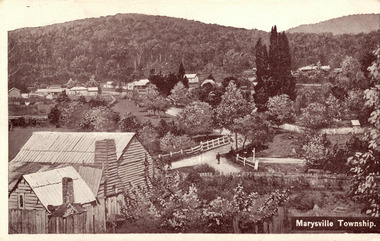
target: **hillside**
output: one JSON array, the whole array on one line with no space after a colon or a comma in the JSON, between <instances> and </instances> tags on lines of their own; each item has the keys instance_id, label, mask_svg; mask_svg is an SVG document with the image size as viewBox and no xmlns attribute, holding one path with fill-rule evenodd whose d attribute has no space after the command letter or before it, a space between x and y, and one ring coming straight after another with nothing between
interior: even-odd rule
<instances>
[{"instance_id":1,"label":"hillside","mask_svg":"<svg viewBox=\"0 0 380 241\"><path fill-rule=\"evenodd\" d=\"M291 33L331 33L335 35L342 34L349 34L370 33L368 32L376 31L380 29L380 14L358 14L356 15L352 15L336 18L318 23L312 24L301 25L297 27L289 29L289 30L285 32Z\"/></svg>"},{"instance_id":2,"label":"hillside","mask_svg":"<svg viewBox=\"0 0 380 241\"><path fill-rule=\"evenodd\" d=\"M251 30L222 26L175 18L137 14L120 14L113 16L86 19L48 26L15 30L8 33L9 40L8 49L8 73L9 79L8 86L22 89L35 84L64 84L71 78L80 82L87 82L92 75L99 81L113 80L119 82L129 82L138 78L148 76L152 69L166 73L178 71L179 64L183 62L187 72L195 72L206 75L213 73L223 73L229 75L238 75L244 70L255 66L255 45L260 36L268 47L269 43L269 33L255 29ZM333 67L338 66L345 56L349 55L358 58L365 53L374 49L380 42L380 31L367 34L333 36L332 34L288 34L292 57L292 69L319 61L323 64L329 64Z\"/></svg>"}]
</instances>

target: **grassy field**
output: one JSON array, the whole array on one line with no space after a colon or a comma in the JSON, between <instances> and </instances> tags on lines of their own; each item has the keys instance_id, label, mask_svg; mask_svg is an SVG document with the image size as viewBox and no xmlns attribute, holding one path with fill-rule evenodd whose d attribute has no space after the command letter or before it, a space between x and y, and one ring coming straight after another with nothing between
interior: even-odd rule
<instances>
[{"instance_id":1,"label":"grassy field","mask_svg":"<svg viewBox=\"0 0 380 241\"><path fill-rule=\"evenodd\" d=\"M258 152L255 154L259 157L295 157L297 156L297 152L301 146L301 134L295 133L285 132L281 131L273 137L273 140L267 144L268 148Z\"/></svg>"},{"instance_id":2,"label":"grassy field","mask_svg":"<svg viewBox=\"0 0 380 241\"><path fill-rule=\"evenodd\" d=\"M114 111L119 113L122 114L130 112L133 114L142 122L148 121L148 120L152 122L152 124L157 125L160 120L163 119L167 121L171 121L175 118L174 117L165 113L160 112L160 117L157 115L152 115L147 112L144 108L141 108L135 105L134 102L127 99L118 99L118 101L113 108Z\"/></svg>"}]
</instances>

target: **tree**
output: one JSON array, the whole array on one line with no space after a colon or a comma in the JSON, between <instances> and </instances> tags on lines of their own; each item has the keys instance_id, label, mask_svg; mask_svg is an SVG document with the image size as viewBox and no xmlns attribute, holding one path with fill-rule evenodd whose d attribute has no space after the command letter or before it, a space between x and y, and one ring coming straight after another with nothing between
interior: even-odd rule
<instances>
[{"instance_id":1,"label":"tree","mask_svg":"<svg viewBox=\"0 0 380 241\"><path fill-rule=\"evenodd\" d=\"M368 120L371 125L369 136L369 140L368 151L364 152L358 152L353 156L348 159L349 164L352 166L351 171L354 175L354 180L351 189L351 193L353 197L362 201L365 203L365 208L362 210L366 213L376 217L380 217L380 193L376 179L376 176L380 174L380 156L379 152L380 140L380 86L379 88L380 80L380 48L374 51L376 59L369 68L371 80L373 87L365 91L366 106L373 108L373 110Z\"/></svg>"},{"instance_id":2,"label":"tree","mask_svg":"<svg viewBox=\"0 0 380 241\"><path fill-rule=\"evenodd\" d=\"M270 97L267 103L267 107L269 116L269 119L273 120L278 125L282 124L286 122L292 122L295 115L294 102L290 99L288 95L284 94L278 96Z\"/></svg>"},{"instance_id":3,"label":"tree","mask_svg":"<svg viewBox=\"0 0 380 241\"><path fill-rule=\"evenodd\" d=\"M213 126L213 114L212 107L208 103L197 101L195 101L185 107L179 114L177 120L177 126L186 133L192 136L192 135L203 134L207 133L211 131Z\"/></svg>"},{"instance_id":4,"label":"tree","mask_svg":"<svg viewBox=\"0 0 380 241\"><path fill-rule=\"evenodd\" d=\"M191 102L190 93L188 89L188 88L185 87L182 82L178 82L171 91L171 95L169 97L173 102L175 105L180 106L185 106Z\"/></svg>"},{"instance_id":5,"label":"tree","mask_svg":"<svg viewBox=\"0 0 380 241\"><path fill-rule=\"evenodd\" d=\"M111 109L105 106L101 106L97 107L94 107L87 111L85 114L84 118L80 124L81 127L86 130L93 131L110 131L115 130L117 126L117 122L119 121L119 115L116 113Z\"/></svg>"},{"instance_id":6,"label":"tree","mask_svg":"<svg viewBox=\"0 0 380 241\"><path fill-rule=\"evenodd\" d=\"M234 132L234 120L245 116L252 113L252 112L256 111L255 103L247 101L243 96L240 90L236 88L236 85L232 82L230 82L223 96L222 95L222 100L215 110L215 114L217 122L220 126L228 129ZM237 134L235 131L235 139L237 140ZM236 142L236 150L237 148L237 141Z\"/></svg>"},{"instance_id":7,"label":"tree","mask_svg":"<svg viewBox=\"0 0 380 241\"><path fill-rule=\"evenodd\" d=\"M302 125L310 128L317 129L321 128L326 126L332 122L332 118L327 113L326 106L320 103L312 103L305 108L301 110L301 114L299 117L297 122Z\"/></svg>"},{"instance_id":8,"label":"tree","mask_svg":"<svg viewBox=\"0 0 380 241\"><path fill-rule=\"evenodd\" d=\"M346 56L346 58L342 61L341 65L342 71L337 77L337 81L340 87L344 88L347 92L347 90L356 89L365 89L369 87L369 82L362 71L361 70L361 66L360 62L356 59L352 57Z\"/></svg>"},{"instance_id":9,"label":"tree","mask_svg":"<svg viewBox=\"0 0 380 241\"><path fill-rule=\"evenodd\" d=\"M99 85L99 84L95 79L95 75L93 75L89 78L91 79L84 85L87 87L98 87Z\"/></svg>"},{"instance_id":10,"label":"tree","mask_svg":"<svg viewBox=\"0 0 380 241\"><path fill-rule=\"evenodd\" d=\"M48 113L48 118L50 122L51 123L55 125L57 126L55 127L59 127L60 125L61 111L59 109L58 105L56 104L50 111L49 115Z\"/></svg>"},{"instance_id":11,"label":"tree","mask_svg":"<svg viewBox=\"0 0 380 241\"><path fill-rule=\"evenodd\" d=\"M157 153L159 150L159 136L157 132L153 127L149 125L145 125L144 127L138 130L138 134L139 140L141 140L143 145L150 151L153 153Z\"/></svg>"},{"instance_id":12,"label":"tree","mask_svg":"<svg viewBox=\"0 0 380 241\"><path fill-rule=\"evenodd\" d=\"M141 128L141 124L137 117L130 112L127 113L122 115L118 123L119 127L119 129L123 132L136 132Z\"/></svg>"},{"instance_id":13,"label":"tree","mask_svg":"<svg viewBox=\"0 0 380 241\"><path fill-rule=\"evenodd\" d=\"M264 118L262 114L257 113L253 113L253 114L242 117L234 120L233 127L234 131L244 136L244 139L242 148L244 149L245 144L247 139L255 146L261 145L270 139L270 125L268 121Z\"/></svg>"},{"instance_id":14,"label":"tree","mask_svg":"<svg viewBox=\"0 0 380 241\"><path fill-rule=\"evenodd\" d=\"M148 110L152 110L156 115L156 111L159 117L161 117L159 112L161 111L164 112L170 107L169 101L167 99L160 95L160 94L157 90L153 89L148 89L146 93L140 96L142 103Z\"/></svg>"},{"instance_id":15,"label":"tree","mask_svg":"<svg viewBox=\"0 0 380 241\"><path fill-rule=\"evenodd\" d=\"M70 78L66 85L68 89L69 88L70 89L76 86L77 84L76 80L75 82L72 78Z\"/></svg>"},{"instance_id":16,"label":"tree","mask_svg":"<svg viewBox=\"0 0 380 241\"><path fill-rule=\"evenodd\" d=\"M166 152L166 153L189 148L194 147L196 144L190 137L186 135L177 136L173 135L170 131L160 140L160 147L161 151Z\"/></svg>"},{"instance_id":17,"label":"tree","mask_svg":"<svg viewBox=\"0 0 380 241\"><path fill-rule=\"evenodd\" d=\"M309 168L315 168L324 169L324 166L327 161L331 156L332 147L331 142L327 139L326 134L322 134L320 135L315 135L311 137L307 140L307 142L302 148L304 152L303 154L303 158L306 159L306 163Z\"/></svg>"},{"instance_id":18,"label":"tree","mask_svg":"<svg viewBox=\"0 0 380 241\"><path fill-rule=\"evenodd\" d=\"M362 125L368 123L368 119L370 116L371 111L372 113L372 107L365 105L366 100L364 91L360 89L356 89L358 90L352 90L348 91L347 96L345 99L346 107L346 118L351 119L358 119Z\"/></svg>"}]
</instances>

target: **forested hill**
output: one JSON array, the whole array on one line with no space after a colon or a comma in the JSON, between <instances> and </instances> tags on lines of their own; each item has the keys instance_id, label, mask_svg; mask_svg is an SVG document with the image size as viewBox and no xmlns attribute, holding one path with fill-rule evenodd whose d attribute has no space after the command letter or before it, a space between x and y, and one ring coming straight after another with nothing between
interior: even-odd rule
<instances>
[{"instance_id":1,"label":"forested hill","mask_svg":"<svg viewBox=\"0 0 380 241\"><path fill-rule=\"evenodd\" d=\"M179 64L183 62L187 72L208 73L218 73L222 72L233 75L239 74L242 70L255 67L255 45L259 37L263 38L263 42L268 46L270 34L263 31L242 29L222 26L175 18L135 14L117 14L119 15L80 20L43 27L19 29L9 32L8 61L9 87L17 87L22 89L35 83L65 83L71 78L84 82L89 80L90 76L95 75L96 80L101 81L112 80L128 82L147 75L151 69L166 73L170 71L177 72ZM334 36L330 34L317 35L313 34L288 34L292 57L292 67L295 68L320 61L337 67L347 54L358 58L367 51L373 50L380 40L380 31L367 34Z\"/></svg>"},{"instance_id":2,"label":"forested hill","mask_svg":"<svg viewBox=\"0 0 380 241\"><path fill-rule=\"evenodd\" d=\"M290 33L331 33L335 35L340 34L349 34L368 33L374 31L380 30L380 14L358 14L356 15L352 15L336 18L318 23L314 24L308 24L289 29L287 32Z\"/></svg>"}]
</instances>

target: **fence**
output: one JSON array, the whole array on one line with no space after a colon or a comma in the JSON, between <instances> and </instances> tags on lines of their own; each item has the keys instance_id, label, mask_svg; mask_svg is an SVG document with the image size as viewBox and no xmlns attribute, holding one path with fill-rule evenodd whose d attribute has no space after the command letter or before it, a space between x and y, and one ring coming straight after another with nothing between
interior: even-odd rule
<instances>
[{"instance_id":1,"label":"fence","mask_svg":"<svg viewBox=\"0 0 380 241\"><path fill-rule=\"evenodd\" d=\"M254 161L253 159L252 161L248 158L242 157L238 155L240 154L237 154L236 157L236 162L240 162L243 163L244 166L248 165L249 166L255 169L256 170L258 170L258 160L256 157Z\"/></svg>"},{"instance_id":2,"label":"fence","mask_svg":"<svg viewBox=\"0 0 380 241\"><path fill-rule=\"evenodd\" d=\"M363 134L367 129L368 128L360 127L342 127L340 128L324 128L319 130L320 133L323 134L333 135L350 134L354 133L355 134ZM279 126L279 128L290 131L299 133L303 133L310 129L306 127L302 127L297 125L291 124L283 124Z\"/></svg>"},{"instance_id":3,"label":"fence","mask_svg":"<svg viewBox=\"0 0 380 241\"><path fill-rule=\"evenodd\" d=\"M218 138L204 142L200 142L200 145L187 149L178 151L176 152L171 152L166 154L158 155L158 158L162 159L163 158L171 157L172 158L176 158L195 154L219 147L227 144L231 142L231 138L228 136L223 136Z\"/></svg>"},{"instance_id":4,"label":"fence","mask_svg":"<svg viewBox=\"0 0 380 241\"><path fill-rule=\"evenodd\" d=\"M8 219L9 227L8 233L12 234L20 233L27 234L62 233L102 233L106 232L106 222L105 218L104 205L100 205L96 206L90 206L85 208L86 211L80 214L72 215L66 218L49 216L48 211L42 210L9 209L9 215Z\"/></svg>"}]
</instances>

